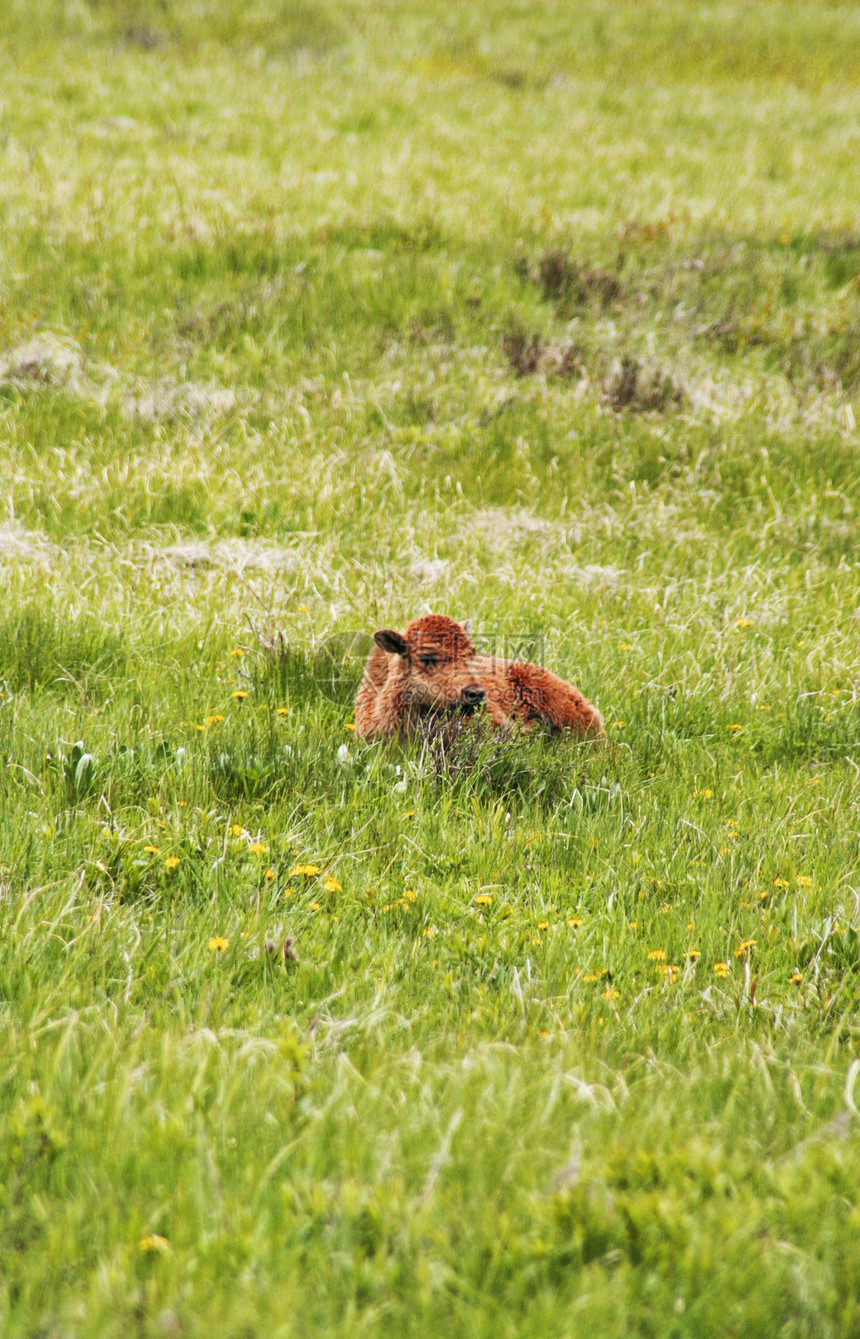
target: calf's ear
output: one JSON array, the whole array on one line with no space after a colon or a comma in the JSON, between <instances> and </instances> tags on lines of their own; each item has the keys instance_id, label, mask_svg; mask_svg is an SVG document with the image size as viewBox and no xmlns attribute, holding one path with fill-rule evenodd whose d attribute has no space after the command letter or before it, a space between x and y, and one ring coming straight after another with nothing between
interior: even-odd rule
<instances>
[{"instance_id":1,"label":"calf's ear","mask_svg":"<svg viewBox=\"0 0 860 1339\"><path fill-rule=\"evenodd\" d=\"M408 655L408 643L400 634L392 630L381 630L374 633L374 642L388 653L403 656Z\"/></svg>"}]
</instances>

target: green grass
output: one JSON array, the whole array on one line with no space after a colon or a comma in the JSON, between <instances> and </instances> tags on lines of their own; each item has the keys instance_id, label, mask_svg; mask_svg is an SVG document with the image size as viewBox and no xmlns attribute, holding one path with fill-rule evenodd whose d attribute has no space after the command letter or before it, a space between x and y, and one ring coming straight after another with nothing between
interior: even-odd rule
<instances>
[{"instance_id":1,"label":"green grass","mask_svg":"<svg viewBox=\"0 0 860 1339\"><path fill-rule=\"evenodd\" d=\"M7 482L0 538L0 1329L10 1339L166 1336L833 1336L860 1334L860 1090L860 548L856 418L860 413L860 235L856 207L857 7L822 4L473 4L10 0L0 20L0 469ZM454 757L354 740L351 708L368 634L431 610L471 618L484 639L533 639L546 663L596 699L608 723L607 748L474 731Z\"/></svg>"}]
</instances>

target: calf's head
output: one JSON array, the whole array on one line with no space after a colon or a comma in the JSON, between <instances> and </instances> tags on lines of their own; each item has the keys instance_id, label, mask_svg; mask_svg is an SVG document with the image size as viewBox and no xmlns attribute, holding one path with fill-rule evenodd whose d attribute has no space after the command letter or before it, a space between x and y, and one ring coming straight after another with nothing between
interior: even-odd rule
<instances>
[{"instance_id":1,"label":"calf's head","mask_svg":"<svg viewBox=\"0 0 860 1339\"><path fill-rule=\"evenodd\" d=\"M475 648L468 635L465 626L445 616L429 615L409 623L403 634L390 630L379 630L373 635L377 645L390 655L398 657L397 672L403 686L404 697L410 705L424 712L436 712L452 708L469 715L484 701L484 689L476 671Z\"/></svg>"}]
</instances>

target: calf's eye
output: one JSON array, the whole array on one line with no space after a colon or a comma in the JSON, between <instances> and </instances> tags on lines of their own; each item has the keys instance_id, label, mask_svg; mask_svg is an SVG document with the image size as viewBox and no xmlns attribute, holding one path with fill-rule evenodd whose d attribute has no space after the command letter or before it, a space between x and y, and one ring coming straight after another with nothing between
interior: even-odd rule
<instances>
[{"instance_id":1,"label":"calf's eye","mask_svg":"<svg viewBox=\"0 0 860 1339\"><path fill-rule=\"evenodd\" d=\"M422 665L427 668L433 667L438 664L438 657L431 655L423 655L419 657Z\"/></svg>"}]
</instances>

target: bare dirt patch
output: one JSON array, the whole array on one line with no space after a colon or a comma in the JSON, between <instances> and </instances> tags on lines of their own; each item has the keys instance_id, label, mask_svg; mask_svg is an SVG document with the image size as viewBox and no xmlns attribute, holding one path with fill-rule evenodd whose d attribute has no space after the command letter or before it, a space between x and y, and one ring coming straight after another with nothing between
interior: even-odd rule
<instances>
[{"instance_id":1,"label":"bare dirt patch","mask_svg":"<svg viewBox=\"0 0 860 1339\"><path fill-rule=\"evenodd\" d=\"M190 382L176 382L165 380L145 384L123 396L123 408L130 416L148 422L170 420L186 417L199 418L227 413L236 406L237 400L235 392L227 388Z\"/></svg>"},{"instance_id":2,"label":"bare dirt patch","mask_svg":"<svg viewBox=\"0 0 860 1339\"><path fill-rule=\"evenodd\" d=\"M69 388L73 390L78 389L84 380L84 357L79 345L72 339L47 333L38 335L0 355L0 385L12 386L21 390Z\"/></svg>"},{"instance_id":3,"label":"bare dirt patch","mask_svg":"<svg viewBox=\"0 0 860 1339\"><path fill-rule=\"evenodd\" d=\"M462 527L465 536L472 538L477 534L490 544L491 548L506 551L537 536L561 532L555 523L524 509L514 510L500 507L474 509Z\"/></svg>"},{"instance_id":4,"label":"bare dirt patch","mask_svg":"<svg viewBox=\"0 0 860 1339\"><path fill-rule=\"evenodd\" d=\"M410 564L409 575L416 582L427 585L435 585L448 574L450 567L448 560L438 558L434 559L416 559Z\"/></svg>"},{"instance_id":5,"label":"bare dirt patch","mask_svg":"<svg viewBox=\"0 0 860 1339\"><path fill-rule=\"evenodd\" d=\"M205 571L219 570L277 572L282 573L296 571L302 564L302 556L296 549L260 541L236 538L227 540L194 540L182 541L159 548L146 546L145 551L147 558L155 564L165 564L181 571Z\"/></svg>"},{"instance_id":6,"label":"bare dirt patch","mask_svg":"<svg viewBox=\"0 0 860 1339\"><path fill-rule=\"evenodd\" d=\"M130 417L144 421L171 420L183 417L197 419L226 414L236 406L238 399L235 390L213 384L158 379L132 378L106 362L87 359L78 341L46 331L0 354L0 387L13 388L23 394L44 391L60 392L97 405L118 401L122 411Z\"/></svg>"},{"instance_id":7,"label":"bare dirt patch","mask_svg":"<svg viewBox=\"0 0 860 1339\"><path fill-rule=\"evenodd\" d=\"M572 565L561 570L565 578L586 590L591 591L605 590L610 591L616 590L626 573L625 569L611 564L587 564L583 565Z\"/></svg>"},{"instance_id":8,"label":"bare dirt patch","mask_svg":"<svg viewBox=\"0 0 860 1339\"><path fill-rule=\"evenodd\" d=\"M0 523L0 562L49 565L55 561L58 555L58 549L43 534L28 530L14 521Z\"/></svg>"}]
</instances>

